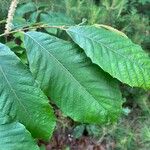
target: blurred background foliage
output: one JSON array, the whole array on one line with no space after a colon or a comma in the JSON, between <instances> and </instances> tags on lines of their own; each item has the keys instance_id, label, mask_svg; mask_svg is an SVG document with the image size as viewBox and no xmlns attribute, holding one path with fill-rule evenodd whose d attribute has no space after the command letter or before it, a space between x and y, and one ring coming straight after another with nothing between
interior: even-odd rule
<instances>
[{"instance_id":1,"label":"blurred background foliage","mask_svg":"<svg viewBox=\"0 0 150 150\"><path fill-rule=\"evenodd\" d=\"M150 0L32 0L33 3L33 1L35 2L37 7L37 12L38 10L38 6L42 4L41 3L45 4L45 7L42 7L43 10L48 11L50 10L56 12L62 12L73 18L76 23L80 23L83 21L87 20L87 24L92 24L96 23L105 24L112 26L122 31L128 35L135 43L141 44L144 48L146 50L150 49L149 45L150 41L150 32L149 34L150 28L149 24L150 14ZM0 12L1 12L0 16L0 20L1 20L7 16L7 11L11 0L0 0L1 8ZM28 3L31 2L31 0L20 0L20 4L24 3Z\"/></svg>"},{"instance_id":2,"label":"blurred background foliage","mask_svg":"<svg viewBox=\"0 0 150 150\"><path fill-rule=\"evenodd\" d=\"M150 54L150 0L20 0L19 6L16 12L14 22L13 21L14 28L20 28L33 25L40 22L44 23L48 23L50 25L59 25L66 24L64 25L81 24L104 24L109 25L123 32L136 43L142 46L144 50ZM150 149L150 117L149 119L150 111L150 92L142 90L138 88L132 88L122 84L120 85L125 101L124 106L124 113L120 119L116 124L110 125L101 126L80 124L74 122L70 124L64 119L60 118L56 133L62 134L62 136L69 132L74 139L80 139L83 137L90 137L89 140L94 140L97 145L99 144L104 145L106 150L146 150ZM4 38L0 38L0 41L7 44L21 59L23 63L27 64L26 54L25 51L23 43L22 45L23 36L17 33L10 37L5 40ZM4 26L7 15L7 13L11 0L0 0L0 33L4 33ZM57 30L49 30L45 29L45 32L65 38L65 34L63 33L57 32ZM69 145L66 144L66 149L70 149Z\"/></svg>"}]
</instances>

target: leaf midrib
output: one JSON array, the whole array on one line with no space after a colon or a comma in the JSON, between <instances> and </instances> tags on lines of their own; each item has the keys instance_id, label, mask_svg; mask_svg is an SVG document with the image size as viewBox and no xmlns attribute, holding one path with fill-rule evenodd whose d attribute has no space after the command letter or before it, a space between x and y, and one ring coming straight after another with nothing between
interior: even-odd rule
<instances>
[{"instance_id":1,"label":"leaf midrib","mask_svg":"<svg viewBox=\"0 0 150 150\"><path fill-rule=\"evenodd\" d=\"M92 39L89 37L80 33L67 29L71 32L79 35L80 35L85 38L89 39L92 43L93 40L95 43L103 45L106 49L108 49L113 53L115 53L115 55L118 55L122 57L126 60L128 60L132 63L138 66L140 66L138 67L144 71L146 71L143 67L143 65L139 63L138 64L138 65L133 61L127 57L124 56L120 53L114 52L116 51L112 50L114 49L108 46L105 46L107 45L102 42L99 42L94 39ZM147 70L147 67L146 68Z\"/></svg>"},{"instance_id":2,"label":"leaf midrib","mask_svg":"<svg viewBox=\"0 0 150 150\"><path fill-rule=\"evenodd\" d=\"M20 104L27 114L29 114L28 116L30 119L31 121L30 113L26 110L25 106L22 104L20 99L17 95L15 91L11 85L8 79L7 78L7 77L2 68L2 66L0 66L0 69L3 75L5 80L6 80L7 83L10 88L10 89L13 93L16 98L16 99L18 102Z\"/></svg>"},{"instance_id":3,"label":"leaf midrib","mask_svg":"<svg viewBox=\"0 0 150 150\"><path fill-rule=\"evenodd\" d=\"M80 83L71 73L58 59L49 52L46 48L33 38L32 39L32 35L31 37L28 33L24 33L28 36L35 42L43 49L53 58L54 58L54 61L55 59L57 63L61 66L62 66L63 69L64 67L65 72L70 75L77 84L87 93L89 93L87 94L91 96L90 97L96 101L100 106L101 104L101 107L105 110L107 110L107 108L106 108L93 97L93 95L91 95L91 93L86 90L88 89L84 88L85 87L80 84Z\"/></svg>"}]
</instances>

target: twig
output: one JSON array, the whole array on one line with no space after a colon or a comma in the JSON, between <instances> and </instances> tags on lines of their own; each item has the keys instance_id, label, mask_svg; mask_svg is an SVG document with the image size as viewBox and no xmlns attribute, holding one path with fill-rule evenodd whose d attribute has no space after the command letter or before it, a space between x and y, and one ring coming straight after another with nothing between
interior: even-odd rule
<instances>
[{"instance_id":1,"label":"twig","mask_svg":"<svg viewBox=\"0 0 150 150\"><path fill-rule=\"evenodd\" d=\"M32 29L45 28L55 28L63 30L66 30L67 26L55 26L41 25L37 25L39 26L28 27L21 29L14 30L9 32L10 33L4 33L0 35L0 37L10 34L17 33L15 32L20 32Z\"/></svg>"}]
</instances>

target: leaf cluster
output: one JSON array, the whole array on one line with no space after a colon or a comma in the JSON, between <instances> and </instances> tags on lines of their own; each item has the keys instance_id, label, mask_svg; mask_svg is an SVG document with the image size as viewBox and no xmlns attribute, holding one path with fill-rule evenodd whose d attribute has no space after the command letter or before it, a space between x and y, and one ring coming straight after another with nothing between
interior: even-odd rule
<instances>
[{"instance_id":1,"label":"leaf cluster","mask_svg":"<svg viewBox=\"0 0 150 150\"><path fill-rule=\"evenodd\" d=\"M45 3L37 3L31 2L19 6L14 17L12 30L19 31L9 37L14 40L0 45L0 129L1 133L0 136L1 140L0 145L4 149L11 147L12 150L21 148L26 150L30 144L31 149L36 150L40 148L35 144L35 139L49 140L54 130L56 123L56 118L51 104L55 104L66 116L72 118L75 122L101 124L114 123L123 112L122 108L123 100L121 92L119 87L119 83L124 83L129 86L142 88L146 90L150 90L150 59L148 54L138 45L132 42L125 34L110 26L101 24L87 25L83 22L77 25L77 19L73 20L69 14L70 8L74 1L64 1L66 6L66 13L50 11L48 11L49 6ZM102 1L103 7L110 13L114 8L116 11L119 18L123 8L123 1L114 1L111 3L108 1ZM77 4L83 6L86 1L77 1ZM89 24L93 24L98 19L90 20ZM15 137L12 141L8 130ZM97 5L94 5L94 9L99 9ZM24 33L17 30L22 30L26 29ZM92 7L94 2L91 2Z\"/></svg>"}]
</instances>

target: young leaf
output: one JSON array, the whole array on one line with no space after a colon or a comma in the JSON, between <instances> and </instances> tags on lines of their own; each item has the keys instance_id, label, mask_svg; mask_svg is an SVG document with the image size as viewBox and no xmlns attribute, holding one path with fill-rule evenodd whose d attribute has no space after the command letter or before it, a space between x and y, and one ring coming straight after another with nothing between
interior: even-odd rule
<instances>
[{"instance_id":1,"label":"young leaf","mask_svg":"<svg viewBox=\"0 0 150 150\"><path fill-rule=\"evenodd\" d=\"M51 97L51 98L63 112L65 114L73 118L74 120L87 123L102 123L110 121L114 121L120 114L121 110L122 100L120 92L117 85L116 80L112 79L107 73L103 72L100 68L93 64L91 62L86 56L82 50L73 43L67 42L57 38L44 33L38 32L26 32L25 35L25 42L24 42L27 52L30 68L35 78L39 83L46 94Z\"/></svg>"},{"instance_id":2,"label":"young leaf","mask_svg":"<svg viewBox=\"0 0 150 150\"><path fill-rule=\"evenodd\" d=\"M26 126L28 130L32 133L33 136L38 138L49 139L52 133L55 126L55 118L52 109L53 108L49 106L47 97L44 94L40 89L29 71L26 66L23 65L15 54L6 46L2 44L0 44L0 105L1 115L5 116L6 115L18 120Z\"/></svg>"},{"instance_id":3,"label":"young leaf","mask_svg":"<svg viewBox=\"0 0 150 150\"><path fill-rule=\"evenodd\" d=\"M35 150L40 150L33 138L32 139L31 135L21 123L17 122L9 122L11 123L4 124L0 124L0 149L3 150L28 150L26 149Z\"/></svg>"},{"instance_id":4,"label":"young leaf","mask_svg":"<svg viewBox=\"0 0 150 150\"><path fill-rule=\"evenodd\" d=\"M129 86L142 87L146 89L150 89L150 57L143 51L141 47L131 42L131 40L122 36L121 36L114 32L112 32L103 28L100 28L92 26L77 26L75 27L70 27L67 31L67 32L76 43L82 48L83 48L86 54L90 59L91 57L92 62L100 66L103 70L107 72L114 77L118 79L124 83L131 85Z\"/></svg>"}]
</instances>

